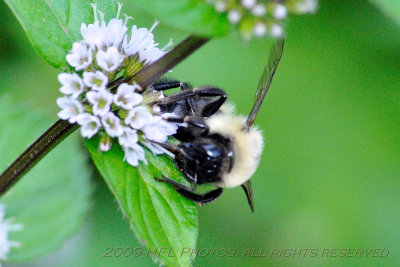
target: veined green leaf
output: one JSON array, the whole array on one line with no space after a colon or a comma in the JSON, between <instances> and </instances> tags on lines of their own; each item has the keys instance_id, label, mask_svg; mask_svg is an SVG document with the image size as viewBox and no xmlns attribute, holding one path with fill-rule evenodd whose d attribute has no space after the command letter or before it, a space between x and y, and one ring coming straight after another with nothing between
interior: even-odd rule
<instances>
[{"instance_id":1,"label":"veined green leaf","mask_svg":"<svg viewBox=\"0 0 400 267\"><path fill-rule=\"evenodd\" d=\"M19 181L5 196L0 199L0 203L6 203L6 217L11 218L23 225L23 230L10 233L9 239L21 243L20 248L13 248L8 256L9 261L18 261L25 260L40 256L57 248L81 226L84 216L89 206L90 186L89 180L90 174L86 166L87 160L81 150L78 138L68 138L53 151ZM48 127L48 120L39 114L14 105L7 98L1 97L0 104L0 170L4 170L24 149Z\"/></svg>"},{"instance_id":2,"label":"veined green leaf","mask_svg":"<svg viewBox=\"0 0 400 267\"><path fill-rule=\"evenodd\" d=\"M148 249L155 251L155 249L166 248L168 252L160 253L158 260L169 266L190 266L192 259L189 253L182 254L183 249L188 248L194 249L197 241L197 210L195 204L180 195L170 186L156 181L153 177L163 174L184 183L184 178L171 159L165 155L154 156L151 152L146 151L146 157L149 161L146 166L142 161L136 169L124 161L124 153L118 144L114 144L111 150L107 152L98 152L99 137L95 137L87 141L87 146L94 162L110 189L117 199L123 213L128 219L133 230L136 235ZM169 251L174 257L168 256Z\"/></svg>"},{"instance_id":3,"label":"veined green leaf","mask_svg":"<svg viewBox=\"0 0 400 267\"><path fill-rule=\"evenodd\" d=\"M72 43L82 39L80 32L80 27L82 23L92 23L94 19L93 16L93 10L90 3L97 3L98 10L104 13L106 20L115 16L117 9L116 1L112 0L98 0L94 1L76 0L4 0L8 5L16 16L21 24L33 46L43 58L55 67L59 68L67 66L65 56L72 47Z\"/></svg>"}]
</instances>

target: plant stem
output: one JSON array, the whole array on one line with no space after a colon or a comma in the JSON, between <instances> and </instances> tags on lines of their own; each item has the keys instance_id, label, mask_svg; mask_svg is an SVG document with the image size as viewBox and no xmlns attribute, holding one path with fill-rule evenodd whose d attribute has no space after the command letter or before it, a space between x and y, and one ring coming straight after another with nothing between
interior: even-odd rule
<instances>
[{"instance_id":1,"label":"plant stem","mask_svg":"<svg viewBox=\"0 0 400 267\"><path fill-rule=\"evenodd\" d=\"M67 121L62 120L58 120L12 163L0 176L0 196L4 195L22 176L34 166L60 142L70 135L70 134L80 127L76 124L71 124ZM132 77L121 80L118 84L125 82L129 82L136 81L142 88L146 88L168 71L190 55L208 41L209 39L194 36L190 36L187 38L158 60L144 68ZM112 86L116 86L115 82Z\"/></svg>"},{"instance_id":2,"label":"plant stem","mask_svg":"<svg viewBox=\"0 0 400 267\"><path fill-rule=\"evenodd\" d=\"M0 195L4 194L8 188L9 188L21 177L30 169L37 163L60 142L68 136L74 131L78 128L78 125L73 125L66 121L62 120L58 120L30 146L4 171L0 178Z\"/></svg>"},{"instance_id":3,"label":"plant stem","mask_svg":"<svg viewBox=\"0 0 400 267\"><path fill-rule=\"evenodd\" d=\"M147 86L141 86L143 90L179 63L189 55L206 43L209 39L193 36L187 38L168 53L163 56L156 64L147 65L134 76L126 79L125 82L131 83L132 81L136 81L139 85L143 84ZM181 55L187 55L184 57ZM174 53L170 52L174 51Z\"/></svg>"}]
</instances>

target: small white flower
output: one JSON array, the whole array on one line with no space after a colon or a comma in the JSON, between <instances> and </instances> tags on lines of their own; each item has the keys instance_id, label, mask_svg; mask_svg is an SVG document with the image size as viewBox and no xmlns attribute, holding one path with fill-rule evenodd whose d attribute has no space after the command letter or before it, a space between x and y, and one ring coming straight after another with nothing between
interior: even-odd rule
<instances>
[{"instance_id":1,"label":"small white flower","mask_svg":"<svg viewBox=\"0 0 400 267\"><path fill-rule=\"evenodd\" d=\"M144 28L139 28L138 29L136 25L133 26L131 30L131 34L130 38L126 35L123 42L123 49L126 55L128 56L132 56L140 53L140 51L147 49L150 47L154 47L156 46L152 32L158 24L160 22L156 21L150 29Z\"/></svg>"},{"instance_id":2,"label":"small white flower","mask_svg":"<svg viewBox=\"0 0 400 267\"><path fill-rule=\"evenodd\" d=\"M92 47L97 47L95 48L100 49L104 46L106 39L107 33L106 31L107 29L103 23L101 25L99 21L95 21L94 24L90 24L87 26L86 24L82 23L81 28L81 33L86 43Z\"/></svg>"},{"instance_id":3,"label":"small white flower","mask_svg":"<svg viewBox=\"0 0 400 267\"><path fill-rule=\"evenodd\" d=\"M107 134L103 134L100 140L99 146L99 150L103 152L106 152L110 150L112 146L112 139Z\"/></svg>"},{"instance_id":4,"label":"small white flower","mask_svg":"<svg viewBox=\"0 0 400 267\"><path fill-rule=\"evenodd\" d=\"M81 135L86 138L90 138L96 134L99 130L101 126L100 121L96 116L91 115L87 113L83 113L77 116L77 123L82 126L81 127Z\"/></svg>"},{"instance_id":5,"label":"small white flower","mask_svg":"<svg viewBox=\"0 0 400 267\"><path fill-rule=\"evenodd\" d=\"M159 127L163 130L165 134L169 136L175 134L177 131L178 127L178 123L171 123L166 121L160 117L158 117L161 122L159 123Z\"/></svg>"},{"instance_id":6,"label":"small white flower","mask_svg":"<svg viewBox=\"0 0 400 267\"><path fill-rule=\"evenodd\" d=\"M67 62L78 71L81 70L85 69L91 64L93 60L92 51L91 49L87 47L87 45L82 42L74 42L73 46L71 51L66 57Z\"/></svg>"},{"instance_id":7,"label":"small white flower","mask_svg":"<svg viewBox=\"0 0 400 267\"><path fill-rule=\"evenodd\" d=\"M215 10L221 13L222 12L226 11L226 9L227 7L225 2L223 1L216 1L214 4L214 6Z\"/></svg>"},{"instance_id":8,"label":"small white flower","mask_svg":"<svg viewBox=\"0 0 400 267\"><path fill-rule=\"evenodd\" d=\"M283 33L283 29L281 25L275 23L271 25L269 31L271 36L277 38L282 37Z\"/></svg>"},{"instance_id":9,"label":"small white flower","mask_svg":"<svg viewBox=\"0 0 400 267\"><path fill-rule=\"evenodd\" d=\"M142 89L141 86L134 81L132 85L130 86L133 86L134 92L139 91L139 93Z\"/></svg>"},{"instance_id":10,"label":"small white flower","mask_svg":"<svg viewBox=\"0 0 400 267\"><path fill-rule=\"evenodd\" d=\"M116 18L111 19L108 24L107 27L107 44L109 45L113 45L119 47L122 42L124 37L127 32L128 29L126 25L130 17L126 17L125 21L121 21L123 20L119 18L122 7L122 3L118 3L118 10Z\"/></svg>"},{"instance_id":11,"label":"small white flower","mask_svg":"<svg viewBox=\"0 0 400 267\"><path fill-rule=\"evenodd\" d=\"M126 33L128 29L125 24L121 19L119 19L113 18L115 19L111 19L107 27L107 32L109 36L108 37L110 45L116 46L117 48L121 44Z\"/></svg>"},{"instance_id":12,"label":"small white flower","mask_svg":"<svg viewBox=\"0 0 400 267\"><path fill-rule=\"evenodd\" d=\"M137 145L138 139L137 131L129 127L123 127L123 134L118 138L119 144L123 147L131 147L131 148L135 146L136 143Z\"/></svg>"},{"instance_id":13,"label":"small white flower","mask_svg":"<svg viewBox=\"0 0 400 267\"><path fill-rule=\"evenodd\" d=\"M77 116L82 113L83 113L84 109L83 105L78 101L77 100L66 97L61 97L56 100L57 104L62 110L57 114L59 118L64 119L62 120L67 120L71 123L75 123L77 120Z\"/></svg>"},{"instance_id":14,"label":"small white flower","mask_svg":"<svg viewBox=\"0 0 400 267\"><path fill-rule=\"evenodd\" d=\"M252 11L252 13L256 16L261 17L265 15L266 13L266 9L265 5L261 4L258 4L254 6L251 11Z\"/></svg>"},{"instance_id":15,"label":"small white flower","mask_svg":"<svg viewBox=\"0 0 400 267\"><path fill-rule=\"evenodd\" d=\"M241 0L241 3L243 7L247 9L251 9L256 3L256 0Z\"/></svg>"},{"instance_id":16,"label":"small white flower","mask_svg":"<svg viewBox=\"0 0 400 267\"><path fill-rule=\"evenodd\" d=\"M233 9L228 12L228 20L233 24L237 24L240 20L242 16L241 12L239 10Z\"/></svg>"},{"instance_id":17,"label":"small white flower","mask_svg":"<svg viewBox=\"0 0 400 267\"><path fill-rule=\"evenodd\" d=\"M170 112L164 112L166 113L162 113L161 116L163 119L175 118L179 118L179 117L176 113Z\"/></svg>"},{"instance_id":18,"label":"small white flower","mask_svg":"<svg viewBox=\"0 0 400 267\"><path fill-rule=\"evenodd\" d=\"M72 95L72 98L77 98L83 92L84 88L82 80L76 73L71 73L73 74L67 73L62 73L58 75L58 79L62 86L60 89L61 93L65 94L66 95Z\"/></svg>"},{"instance_id":19,"label":"small white flower","mask_svg":"<svg viewBox=\"0 0 400 267\"><path fill-rule=\"evenodd\" d=\"M139 106L134 108L129 111L127 116L124 121L126 125L127 124L136 129L140 129L145 125L150 122L153 116L152 115L145 106Z\"/></svg>"},{"instance_id":20,"label":"small white flower","mask_svg":"<svg viewBox=\"0 0 400 267\"><path fill-rule=\"evenodd\" d=\"M266 25L264 23L260 22L259 22L255 24L253 28L254 35L258 37L261 37L265 35L267 31Z\"/></svg>"},{"instance_id":21,"label":"small white flower","mask_svg":"<svg viewBox=\"0 0 400 267\"><path fill-rule=\"evenodd\" d=\"M161 110L160 106L156 105L153 105L153 112L156 113L160 113L161 111Z\"/></svg>"},{"instance_id":22,"label":"small white flower","mask_svg":"<svg viewBox=\"0 0 400 267\"><path fill-rule=\"evenodd\" d=\"M123 148L125 153L124 160L128 162L129 164L133 166L137 166L139 164L139 160L141 160L145 162L147 165L147 161L145 157L145 153L143 148L138 144L136 144L132 147L125 147Z\"/></svg>"},{"instance_id":23,"label":"small white flower","mask_svg":"<svg viewBox=\"0 0 400 267\"><path fill-rule=\"evenodd\" d=\"M98 51L96 56L97 62L98 65L104 70L108 72L110 72L116 70L120 65L123 61L124 59L123 55L120 54L117 47L113 46L109 47L108 47L106 51L100 50Z\"/></svg>"},{"instance_id":24,"label":"small white flower","mask_svg":"<svg viewBox=\"0 0 400 267\"><path fill-rule=\"evenodd\" d=\"M178 115L174 113L170 113L166 112L161 114L161 118L165 120L164 121L165 123L166 121L168 126L169 132L168 136L169 135L175 134L179 126L182 126L187 127L187 123L185 122L172 122L168 121L168 119L175 118L175 119L180 117Z\"/></svg>"},{"instance_id":25,"label":"small white flower","mask_svg":"<svg viewBox=\"0 0 400 267\"><path fill-rule=\"evenodd\" d=\"M140 94L134 92L141 87L136 84L132 85L131 85L124 83L118 87L117 93L113 96L114 103L124 109L130 110L131 109L135 106L139 104L143 101L143 96Z\"/></svg>"},{"instance_id":26,"label":"small white flower","mask_svg":"<svg viewBox=\"0 0 400 267\"><path fill-rule=\"evenodd\" d=\"M276 4L273 12L273 16L277 19L282 19L286 18L287 14L287 9L284 5L280 4Z\"/></svg>"},{"instance_id":27,"label":"small white flower","mask_svg":"<svg viewBox=\"0 0 400 267\"><path fill-rule=\"evenodd\" d=\"M141 50L139 52L139 60L145 64L149 64L157 60L163 56L166 52L156 47L148 47L147 49Z\"/></svg>"},{"instance_id":28,"label":"small white flower","mask_svg":"<svg viewBox=\"0 0 400 267\"><path fill-rule=\"evenodd\" d=\"M164 55L167 48L172 45L172 40L169 41L167 45L162 48L158 48L158 43L155 43L154 38L152 32L159 23L157 20L150 29L144 28L137 28L136 24L132 28L130 37L126 35L123 42L122 47L124 52L127 56L131 56L138 55L140 62L144 62L144 64L148 64L155 61Z\"/></svg>"},{"instance_id":29,"label":"small white flower","mask_svg":"<svg viewBox=\"0 0 400 267\"><path fill-rule=\"evenodd\" d=\"M83 75L83 80L84 82L87 86L92 88L92 90L98 90L105 89L108 82L108 78L104 73L100 71L95 71L97 72L84 72Z\"/></svg>"},{"instance_id":30,"label":"small white flower","mask_svg":"<svg viewBox=\"0 0 400 267\"><path fill-rule=\"evenodd\" d=\"M106 143L100 142L99 146L99 150L102 152L106 152L110 150L112 145L112 143Z\"/></svg>"},{"instance_id":31,"label":"small white flower","mask_svg":"<svg viewBox=\"0 0 400 267\"><path fill-rule=\"evenodd\" d=\"M101 119L103 126L109 136L113 137L117 137L122 135L124 131L123 132L123 128L121 124L120 118L111 112L105 114Z\"/></svg>"},{"instance_id":32,"label":"small white flower","mask_svg":"<svg viewBox=\"0 0 400 267\"><path fill-rule=\"evenodd\" d=\"M316 10L318 6L318 1L316 0L304 0L298 2L295 7L296 11L301 14L304 13L315 13Z\"/></svg>"},{"instance_id":33,"label":"small white flower","mask_svg":"<svg viewBox=\"0 0 400 267\"><path fill-rule=\"evenodd\" d=\"M163 119L159 116L153 116L152 118L141 130L145 135L146 139L159 142L166 142L167 140L169 135L171 135L175 134L178 127L178 126L172 123L169 123Z\"/></svg>"},{"instance_id":34,"label":"small white flower","mask_svg":"<svg viewBox=\"0 0 400 267\"><path fill-rule=\"evenodd\" d=\"M144 65L154 62L164 55L172 43L172 39L164 48L159 48L154 39L153 31L159 22L157 20L150 29L133 26L129 35L127 23L131 17L125 16L124 20L120 19L122 5L118 2L118 11L117 16L106 23L104 19L104 14L98 11L96 4L92 4L94 15L94 23L89 25L81 24L82 41L74 43L72 49L66 58L69 64L78 71L83 70L83 79L76 73L72 74L64 73L59 75L59 80L62 85L60 91L64 94L70 96L57 99L57 103L61 110L58 114L59 117L72 123L78 123L81 127L81 136L91 138L101 131L102 135L99 144L99 151L107 151L111 149L112 139L117 137L119 143L125 152L124 160L134 166L138 165L140 160L147 164L144 148L139 144L139 129L143 144L155 154L167 153L172 154L157 144L153 144L149 140L162 142L167 140L168 136L176 133L178 124L166 122L161 116L154 116L147 106L143 105L143 96L139 93L142 89L136 84L130 85L125 83L119 85L116 92L107 90L108 79L124 64L125 57L134 57ZM127 113L123 123L118 115L111 110L115 105L123 109L121 115ZM222 0L217 0L216 9L226 11L226 3ZM86 94L87 104L84 99L78 99L82 94ZM237 23L241 17L241 12L237 10ZM160 97L164 97L161 91ZM253 0L243 0L248 2Z\"/></svg>"},{"instance_id":35,"label":"small white flower","mask_svg":"<svg viewBox=\"0 0 400 267\"><path fill-rule=\"evenodd\" d=\"M93 24L85 25L87 24L82 23L81 26L81 33L84 40L89 46L93 48L102 49L106 43L107 41L107 28L104 19L104 15L100 12L101 17L101 21L98 20L97 13L97 6L96 4L92 4L94 15L95 20Z\"/></svg>"},{"instance_id":36,"label":"small white flower","mask_svg":"<svg viewBox=\"0 0 400 267\"><path fill-rule=\"evenodd\" d=\"M21 224L13 224L10 219L5 219L5 206L4 204L0 204L0 260L6 260L11 248L20 246L20 243L15 241L8 240L8 236L10 231L19 231L23 228Z\"/></svg>"},{"instance_id":37,"label":"small white flower","mask_svg":"<svg viewBox=\"0 0 400 267\"><path fill-rule=\"evenodd\" d=\"M102 116L106 114L110 111L110 107L113 99L113 95L106 90L102 90L98 91L91 91L86 94L86 96L88 100L92 105L93 109L93 113L96 115Z\"/></svg>"}]
</instances>

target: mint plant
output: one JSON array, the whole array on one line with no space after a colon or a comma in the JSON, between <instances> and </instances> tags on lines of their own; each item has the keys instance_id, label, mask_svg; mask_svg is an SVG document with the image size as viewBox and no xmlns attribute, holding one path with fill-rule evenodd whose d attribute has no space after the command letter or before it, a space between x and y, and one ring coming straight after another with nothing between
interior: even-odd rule
<instances>
[{"instance_id":1,"label":"mint plant","mask_svg":"<svg viewBox=\"0 0 400 267\"><path fill-rule=\"evenodd\" d=\"M137 25L130 26L131 18L122 13L122 4L112 1L100 0L91 4L81 0L46 1L42 0L5 0L19 20L32 44L39 54L53 66L62 70L58 77L62 96L55 101L59 107L58 120L29 147L7 168L6 163L12 162L14 155L3 152L1 165L5 170L0 177L0 190L2 206L0 212L0 259L13 261L31 259L47 253L58 246L75 231L79 228L89 202L90 186L84 155L79 147L77 137L65 139L79 128L80 134L86 141L86 146L94 163L117 200L122 212L127 218L136 237L148 248L170 247L176 257L160 254L157 260L162 264L174 266L191 266L193 259L189 254L178 256L184 248L195 249L198 232L197 208L193 202L176 193L172 187L155 181L154 177L167 176L185 184L185 179L166 150L151 141L166 142L176 132L178 124L167 120L175 114L161 114L157 108L151 105L152 100L164 97L162 93L152 91L150 85L204 44L212 37L227 34L235 24L246 40L268 34L274 37L282 37L284 31L280 24L274 28L268 23L286 18L287 8L284 4L278 4L266 1L261 4L254 1L175 1L145 1L139 0L135 3L152 14L163 23L177 26L194 34L172 48L172 41L160 48L153 34L157 21L148 29ZM5 121L13 117L12 126L19 129L43 125L42 114L33 114L31 119L23 119L18 108L13 108L6 98L0 98L2 109L0 119ZM13 137L30 142L40 134L36 130L26 135ZM186 19L185 23L178 23L177 16L166 16L167 12L182 13ZM43 163L32 170L33 178L19 180L43 158ZM44 164L57 166L53 173L47 173L40 169ZM24 202L35 203L31 213L23 211ZM44 222L38 222L35 218L48 213L52 215ZM64 151L58 149L47 157L48 153L60 143ZM66 166L59 166L52 161L62 158ZM8 211L15 220L8 219ZM306 11L316 10L314 5ZM13 239L8 238L9 233L13 235ZM164 7L163 13L157 12ZM40 199L36 192L41 192Z\"/></svg>"}]
</instances>

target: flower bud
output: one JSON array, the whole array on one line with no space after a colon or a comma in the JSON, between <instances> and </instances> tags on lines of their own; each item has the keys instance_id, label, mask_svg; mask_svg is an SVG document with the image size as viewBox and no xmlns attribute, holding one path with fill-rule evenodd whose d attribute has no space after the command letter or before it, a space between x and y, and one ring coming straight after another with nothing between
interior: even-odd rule
<instances>
[{"instance_id":1,"label":"flower bud","mask_svg":"<svg viewBox=\"0 0 400 267\"><path fill-rule=\"evenodd\" d=\"M106 152L110 150L112 146L112 141L111 137L106 134L103 134L101 138L99 144L99 150L103 152Z\"/></svg>"}]
</instances>

